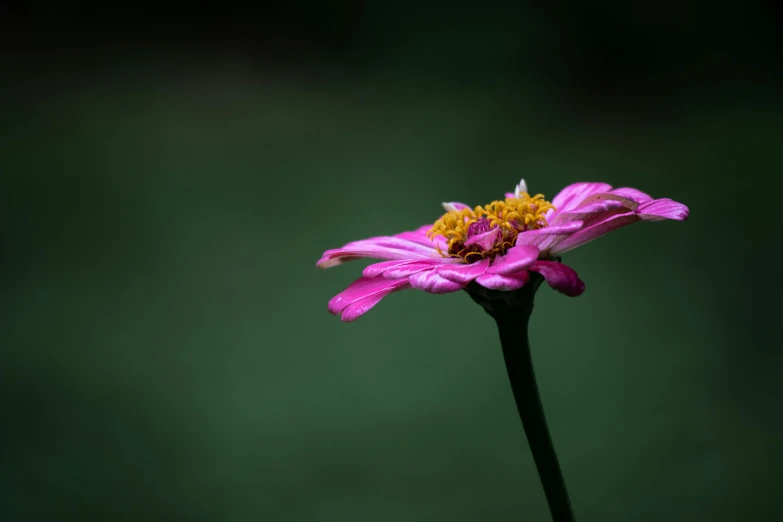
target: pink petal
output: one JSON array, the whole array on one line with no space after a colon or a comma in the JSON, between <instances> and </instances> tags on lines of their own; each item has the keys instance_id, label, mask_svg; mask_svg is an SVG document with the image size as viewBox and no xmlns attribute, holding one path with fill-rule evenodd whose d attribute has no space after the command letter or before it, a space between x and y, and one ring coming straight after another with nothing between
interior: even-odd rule
<instances>
[{"instance_id":1,"label":"pink petal","mask_svg":"<svg viewBox=\"0 0 783 522\"><path fill-rule=\"evenodd\" d=\"M582 221L573 221L563 225L549 225L542 228L526 231L519 233L516 243L517 245L524 244L535 244L534 239L552 235L569 235L581 229L582 225Z\"/></svg>"},{"instance_id":2,"label":"pink petal","mask_svg":"<svg viewBox=\"0 0 783 522\"><path fill-rule=\"evenodd\" d=\"M401 261L397 260L385 261L367 266L362 273L363 276L370 278L376 277L382 274L387 278L394 279L404 276L395 274L401 274L407 271L406 275L422 269L443 264L451 264L463 261L458 258L436 258L434 259L420 260L418 259Z\"/></svg>"},{"instance_id":3,"label":"pink petal","mask_svg":"<svg viewBox=\"0 0 783 522\"><path fill-rule=\"evenodd\" d=\"M440 275L434 270L423 271L412 275L408 278L412 287L418 289L435 294L440 294L458 291L464 288L467 283L456 282L448 279Z\"/></svg>"},{"instance_id":4,"label":"pink petal","mask_svg":"<svg viewBox=\"0 0 783 522\"><path fill-rule=\"evenodd\" d=\"M632 210L638 205L634 202L623 197L602 193L590 197L578 206L568 210L556 213L552 219L550 225L553 226L563 226L574 221L583 221L585 225L591 224L609 214L615 214L619 211L626 212L629 208L626 203L633 206ZM625 201L613 199L592 199L594 198L617 198Z\"/></svg>"},{"instance_id":5,"label":"pink petal","mask_svg":"<svg viewBox=\"0 0 783 522\"><path fill-rule=\"evenodd\" d=\"M508 291L515 290L524 286L529 281L529 274L527 270L522 271L514 274L507 275L486 273L476 279L476 282L486 288L494 290Z\"/></svg>"},{"instance_id":6,"label":"pink petal","mask_svg":"<svg viewBox=\"0 0 783 522\"><path fill-rule=\"evenodd\" d=\"M631 199L640 204L644 203L653 199L652 197L645 193L633 188L627 187L620 188L614 189L609 193L620 195Z\"/></svg>"},{"instance_id":7,"label":"pink petal","mask_svg":"<svg viewBox=\"0 0 783 522\"><path fill-rule=\"evenodd\" d=\"M436 269L436 273L441 276L452 281L460 283L467 283L482 275L486 270L490 263L490 259L486 258L478 262L470 264L457 264L440 266Z\"/></svg>"},{"instance_id":8,"label":"pink petal","mask_svg":"<svg viewBox=\"0 0 783 522\"><path fill-rule=\"evenodd\" d=\"M363 270L362 275L368 278L373 278L379 276L386 270L394 267L407 265L408 264L417 262L417 260L406 260L402 261L398 260L392 260L376 263L368 266Z\"/></svg>"},{"instance_id":9,"label":"pink petal","mask_svg":"<svg viewBox=\"0 0 783 522\"><path fill-rule=\"evenodd\" d=\"M686 220L689 216L689 210L687 206L667 198L650 201L638 207L637 213L643 220L652 221L656 221L665 219L682 220Z\"/></svg>"},{"instance_id":10,"label":"pink petal","mask_svg":"<svg viewBox=\"0 0 783 522\"><path fill-rule=\"evenodd\" d=\"M537 246L540 251L545 251L583 228L583 223L580 219L564 225L547 226L540 229L523 232L519 234L516 241L516 245L531 244Z\"/></svg>"},{"instance_id":11,"label":"pink petal","mask_svg":"<svg viewBox=\"0 0 783 522\"><path fill-rule=\"evenodd\" d=\"M578 232L556 244L551 250L551 255L558 255L575 248L617 229L640 220L653 221L659 221L664 219L685 220L689 215L688 207L670 199L665 198L650 201L640 204L635 212L626 212L613 215L609 213L601 217L599 221L592 223Z\"/></svg>"},{"instance_id":12,"label":"pink petal","mask_svg":"<svg viewBox=\"0 0 783 522\"><path fill-rule=\"evenodd\" d=\"M391 267L383 272L383 277L389 279L405 278L413 274L426 270L433 269L440 266L455 264L462 262L461 258L440 258L438 259L419 261L400 266Z\"/></svg>"},{"instance_id":13,"label":"pink petal","mask_svg":"<svg viewBox=\"0 0 783 522\"><path fill-rule=\"evenodd\" d=\"M500 233L501 233L500 228L496 227L484 233L476 235L465 241L464 246L467 247L474 245L478 245L483 251L491 250L497 240Z\"/></svg>"},{"instance_id":14,"label":"pink petal","mask_svg":"<svg viewBox=\"0 0 783 522\"><path fill-rule=\"evenodd\" d=\"M436 250L435 246L431 241L428 245L406 239L393 236L379 236L371 238L355 241L347 244L342 248L349 248L367 246L374 246L386 248L391 248L408 251L425 255L429 255Z\"/></svg>"},{"instance_id":15,"label":"pink petal","mask_svg":"<svg viewBox=\"0 0 783 522\"><path fill-rule=\"evenodd\" d=\"M444 251L448 248L445 239L441 236L436 236L432 238L427 237L427 233L432 229L432 225L425 225L414 231L408 231L393 235L394 237L413 242L426 247L433 248L438 246Z\"/></svg>"},{"instance_id":16,"label":"pink petal","mask_svg":"<svg viewBox=\"0 0 783 522\"><path fill-rule=\"evenodd\" d=\"M339 265L345 262L363 258L369 258L397 260L423 259L427 257L421 255L401 250L377 247L369 247L365 248L327 250L323 255L321 259L317 262L316 267L323 269Z\"/></svg>"},{"instance_id":17,"label":"pink petal","mask_svg":"<svg viewBox=\"0 0 783 522\"><path fill-rule=\"evenodd\" d=\"M580 229L584 229L622 213L627 213L629 210L628 205L636 209L637 203L622 196L605 193L599 193L589 197L573 209L556 213L551 220L551 226L564 226L572 222L581 223ZM573 234L548 237L535 242L542 251L552 250L561 242Z\"/></svg>"},{"instance_id":18,"label":"pink petal","mask_svg":"<svg viewBox=\"0 0 783 522\"><path fill-rule=\"evenodd\" d=\"M407 285L407 280L403 279L399 280L390 280L383 278L369 278L361 277L355 281L344 290L329 301L328 306L329 312L336 315L340 313L347 307L355 302L380 293L386 295L392 291L403 287Z\"/></svg>"},{"instance_id":19,"label":"pink petal","mask_svg":"<svg viewBox=\"0 0 783 522\"><path fill-rule=\"evenodd\" d=\"M487 270L487 274L496 274L509 275L525 269L538 259L539 251L538 247L527 244L515 246L508 250L505 255L496 257L493 263Z\"/></svg>"},{"instance_id":20,"label":"pink petal","mask_svg":"<svg viewBox=\"0 0 783 522\"><path fill-rule=\"evenodd\" d=\"M528 269L537 272L541 274L552 288L566 295L573 297L580 295L584 292L585 285L579 278L575 271L566 265L557 262L543 261L537 261Z\"/></svg>"},{"instance_id":21,"label":"pink petal","mask_svg":"<svg viewBox=\"0 0 783 522\"><path fill-rule=\"evenodd\" d=\"M341 320L345 322L351 322L367 312L372 308L386 296L395 291L411 287L407 280L401 280L391 287L355 301L343 309L341 315Z\"/></svg>"},{"instance_id":22,"label":"pink petal","mask_svg":"<svg viewBox=\"0 0 783 522\"><path fill-rule=\"evenodd\" d=\"M612 216L605 220L584 229L563 240L551 248L551 255L556 256L589 242L597 238L621 227L640 220L640 217L633 212Z\"/></svg>"},{"instance_id":23,"label":"pink petal","mask_svg":"<svg viewBox=\"0 0 783 522\"><path fill-rule=\"evenodd\" d=\"M326 251L316 265L319 268L327 268L338 265L344 262L364 257L393 260L400 260L423 259L441 257L434 246L427 246L405 239L388 236L382 236L348 243L341 248Z\"/></svg>"},{"instance_id":24,"label":"pink petal","mask_svg":"<svg viewBox=\"0 0 783 522\"><path fill-rule=\"evenodd\" d=\"M557 213L571 209L575 207L588 197L594 194L611 191L612 186L605 183L595 182L582 182L569 185L559 192L552 201Z\"/></svg>"},{"instance_id":25,"label":"pink petal","mask_svg":"<svg viewBox=\"0 0 783 522\"><path fill-rule=\"evenodd\" d=\"M582 202L568 213L580 213L578 212L591 213L599 212L602 210L609 210L617 208L626 208L634 211L640 204L636 201L620 194L608 193L598 193L591 196L582 201Z\"/></svg>"}]
</instances>

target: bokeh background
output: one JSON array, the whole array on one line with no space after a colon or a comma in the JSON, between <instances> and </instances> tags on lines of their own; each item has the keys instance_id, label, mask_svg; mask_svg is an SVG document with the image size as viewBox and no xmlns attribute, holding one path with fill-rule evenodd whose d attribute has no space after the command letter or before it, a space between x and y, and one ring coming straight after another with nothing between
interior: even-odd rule
<instances>
[{"instance_id":1,"label":"bokeh background","mask_svg":"<svg viewBox=\"0 0 783 522\"><path fill-rule=\"evenodd\" d=\"M633 225L566 255L588 286L576 300L542 288L531 324L531 341L543 399L578 521L767 521L781 518L781 375L776 220L781 168L780 37L771 3L568 3L549 6L477 5L434 9L406 3L342 2L233 5L72 7L3 3L0 20L0 520L168 521L548 521L546 505L509 389L493 323L464 293L434 296L412 291L393 294L356 323L344 324L326 312L326 302L358 276L366 261L318 272L313 265L323 251L360 238L412 229L439 218L441 200L488 203L525 177L532 191L550 196L576 180L601 180L685 202L692 210L690 221Z\"/></svg>"}]
</instances>

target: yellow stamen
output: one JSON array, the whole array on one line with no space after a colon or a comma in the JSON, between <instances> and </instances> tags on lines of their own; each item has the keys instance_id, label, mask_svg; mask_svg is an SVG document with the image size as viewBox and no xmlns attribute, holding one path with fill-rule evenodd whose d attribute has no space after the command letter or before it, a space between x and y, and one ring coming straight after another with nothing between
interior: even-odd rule
<instances>
[{"instance_id":1,"label":"yellow stamen","mask_svg":"<svg viewBox=\"0 0 783 522\"><path fill-rule=\"evenodd\" d=\"M507 198L503 201L494 201L484 206L477 206L473 209L451 210L438 219L428 233L429 238L439 235L445 237L448 242L448 253L438 251L445 257L461 257L470 263L488 257L494 257L499 254L505 254L506 250L514 245L518 234L527 230L539 229L547 225L545 214L555 207L540 194L531 197L527 192L521 192L517 198ZM474 246L465 248L464 243L469 239L468 234L469 226L486 217L490 229L498 227L501 233L491 250L477 250Z\"/></svg>"}]
</instances>

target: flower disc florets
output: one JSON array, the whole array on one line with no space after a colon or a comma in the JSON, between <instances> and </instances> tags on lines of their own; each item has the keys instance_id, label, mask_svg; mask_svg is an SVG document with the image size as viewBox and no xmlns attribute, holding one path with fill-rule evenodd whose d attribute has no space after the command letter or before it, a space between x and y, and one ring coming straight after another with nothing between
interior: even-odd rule
<instances>
[{"instance_id":1,"label":"flower disc florets","mask_svg":"<svg viewBox=\"0 0 783 522\"><path fill-rule=\"evenodd\" d=\"M428 233L429 238L439 235L445 237L448 242L448 252L438 251L445 257L459 257L470 263L505 254L507 250L515 245L518 234L525 231L537 229L547 226L546 213L554 208L552 204L544 199L544 195L538 194L532 197L527 192L522 192L513 198L507 198L503 201L494 201L484 206L477 206L473 208L452 209L438 219Z\"/></svg>"}]
</instances>

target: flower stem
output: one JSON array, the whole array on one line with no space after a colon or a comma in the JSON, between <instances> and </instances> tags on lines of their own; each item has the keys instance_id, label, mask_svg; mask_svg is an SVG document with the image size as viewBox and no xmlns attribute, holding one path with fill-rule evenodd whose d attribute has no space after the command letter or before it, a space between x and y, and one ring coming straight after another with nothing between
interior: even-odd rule
<instances>
[{"instance_id":1,"label":"flower stem","mask_svg":"<svg viewBox=\"0 0 783 522\"><path fill-rule=\"evenodd\" d=\"M547 425L535 377L528 337L528 323L532 307L532 298L529 307L514 307L506 313L491 314L496 320L508 375L517 407L548 503L553 522L573 522L574 518L567 491ZM513 311L517 313L507 313Z\"/></svg>"}]
</instances>

